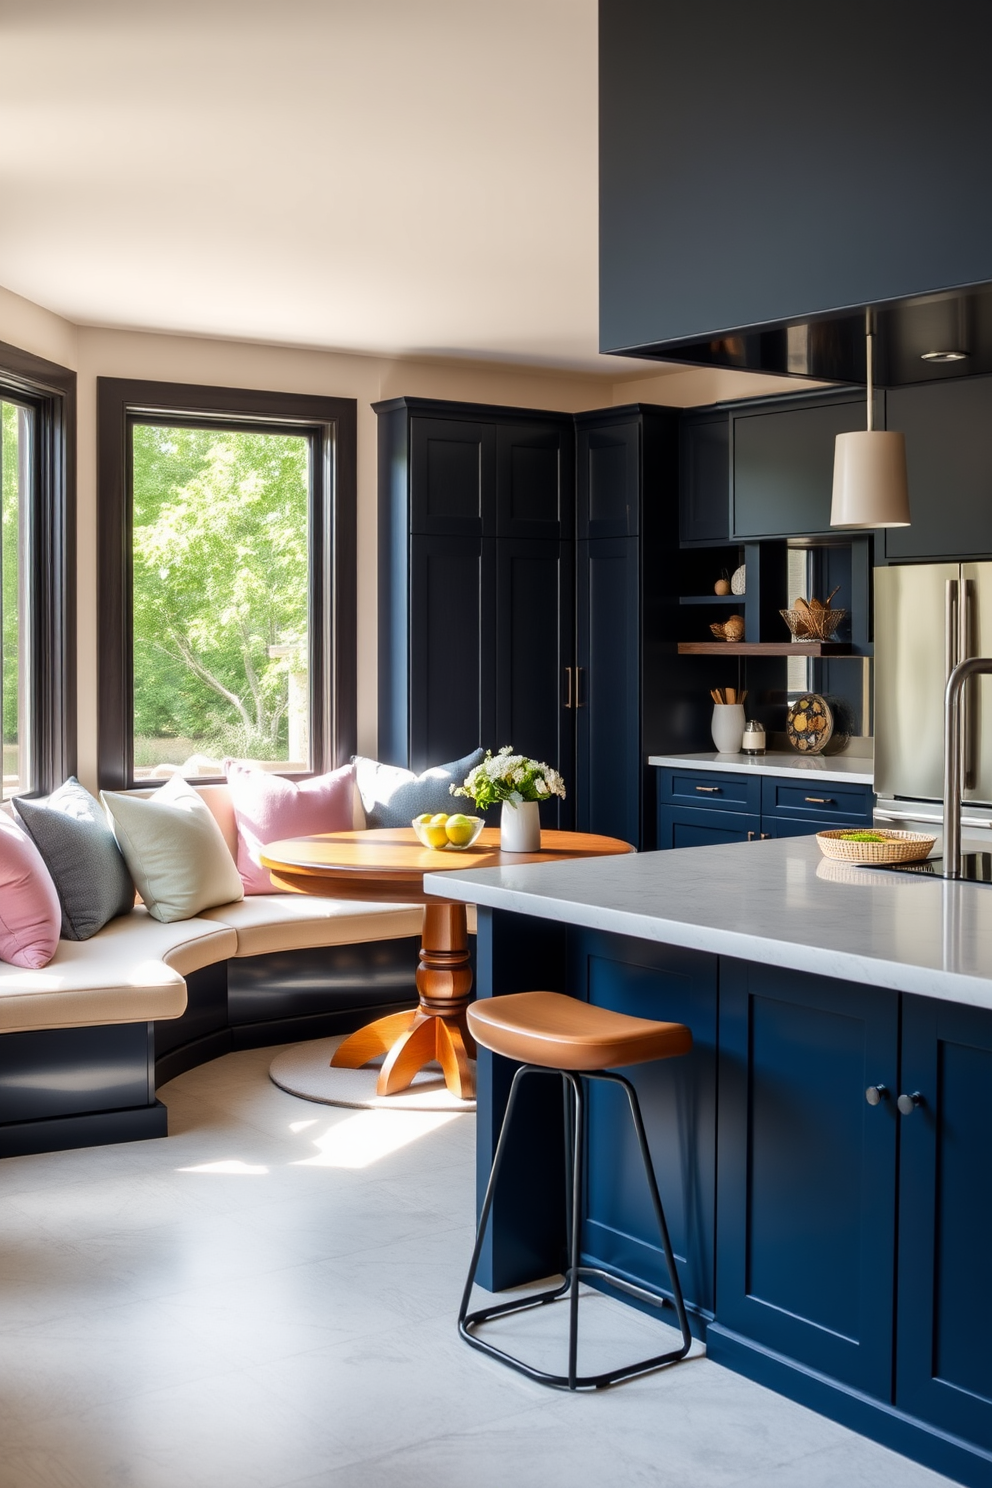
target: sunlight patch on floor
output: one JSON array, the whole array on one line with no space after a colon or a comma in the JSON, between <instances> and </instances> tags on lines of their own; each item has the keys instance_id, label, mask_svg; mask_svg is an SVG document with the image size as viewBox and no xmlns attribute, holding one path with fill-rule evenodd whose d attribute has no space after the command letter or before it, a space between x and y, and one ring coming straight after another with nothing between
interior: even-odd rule
<instances>
[{"instance_id":1,"label":"sunlight patch on floor","mask_svg":"<svg viewBox=\"0 0 992 1488\"><path fill-rule=\"evenodd\" d=\"M379 1160L405 1147L458 1118L459 1112L426 1112L366 1110L330 1127L314 1141L318 1154L293 1165L358 1169L367 1167Z\"/></svg>"},{"instance_id":2,"label":"sunlight patch on floor","mask_svg":"<svg viewBox=\"0 0 992 1488\"><path fill-rule=\"evenodd\" d=\"M229 1159L200 1165L178 1168L178 1172L205 1174L244 1175L265 1175L269 1173L269 1168L264 1165L249 1164L237 1159Z\"/></svg>"}]
</instances>

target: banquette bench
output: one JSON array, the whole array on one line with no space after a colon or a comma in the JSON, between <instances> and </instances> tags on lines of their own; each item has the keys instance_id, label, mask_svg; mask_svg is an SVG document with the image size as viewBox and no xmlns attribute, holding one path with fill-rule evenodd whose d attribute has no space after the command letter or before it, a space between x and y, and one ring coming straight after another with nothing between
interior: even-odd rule
<instances>
[{"instance_id":1,"label":"banquette bench","mask_svg":"<svg viewBox=\"0 0 992 1488\"><path fill-rule=\"evenodd\" d=\"M139 904L85 941L61 940L54 959L42 970L25 970L0 962L0 1157L167 1135L167 1109L156 1099L156 1087L192 1066L232 1050L350 1031L373 1018L416 1003L414 978L422 919L421 906L358 903L275 892L254 895L176 923L159 923ZM236 858L237 832L228 786L221 784L196 785ZM358 799L355 825L365 825Z\"/></svg>"}]
</instances>

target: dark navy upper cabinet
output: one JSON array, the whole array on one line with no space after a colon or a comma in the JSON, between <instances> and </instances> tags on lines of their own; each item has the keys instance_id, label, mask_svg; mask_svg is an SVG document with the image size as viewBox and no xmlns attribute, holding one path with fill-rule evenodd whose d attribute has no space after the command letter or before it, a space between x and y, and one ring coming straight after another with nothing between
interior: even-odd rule
<instances>
[{"instance_id":1,"label":"dark navy upper cabinet","mask_svg":"<svg viewBox=\"0 0 992 1488\"><path fill-rule=\"evenodd\" d=\"M793 971L741 962L721 962L721 1059L718 1167L717 1310L720 1324L765 1348L881 1400L891 1394L896 1194L897 1115L891 1098L870 1106L864 1093L870 1085L896 1090L899 1014L897 993L810 975L808 966Z\"/></svg>"},{"instance_id":2,"label":"dark navy upper cabinet","mask_svg":"<svg viewBox=\"0 0 992 1488\"><path fill-rule=\"evenodd\" d=\"M914 1109L900 1117L900 1188L897 1338L895 1399L898 1407L948 1433L992 1452L992 1364L987 1343L992 1327L992 1268L988 1261L992 1223L992 1012L907 995L903 1000L903 1044L900 1092L920 1099Z\"/></svg>"},{"instance_id":3,"label":"dark navy upper cabinet","mask_svg":"<svg viewBox=\"0 0 992 1488\"><path fill-rule=\"evenodd\" d=\"M887 396L887 427L905 434L912 525L885 531L885 555L890 560L992 556L992 377L981 377L960 381L891 390Z\"/></svg>"},{"instance_id":4,"label":"dark navy upper cabinet","mask_svg":"<svg viewBox=\"0 0 992 1488\"><path fill-rule=\"evenodd\" d=\"M409 445L411 530L417 533L472 536L495 535L496 508L495 503L496 445L494 426L468 420L415 417L410 420Z\"/></svg>"},{"instance_id":5,"label":"dark navy upper cabinet","mask_svg":"<svg viewBox=\"0 0 992 1488\"><path fill-rule=\"evenodd\" d=\"M532 539L570 540L573 534L574 480L574 439L570 419L559 417L549 422L498 424L495 431L496 443L497 531L499 536Z\"/></svg>"},{"instance_id":6,"label":"dark navy upper cabinet","mask_svg":"<svg viewBox=\"0 0 992 1488\"><path fill-rule=\"evenodd\" d=\"M839 433L863 429L867 423L864 398L812 402L804 400L784 406L756 407L732 416L733 471L732 534L735 538L784 537L799 535L829 535L835 437Z\"/></svg>"},{"instance_id":7,"label":"dark navy upper cabinet","mask_svg":"<svg viewBox=\"0 0 992 1488\"><path fill-rule=\"evenodd\" d=\"M606 410L596 414L580 415L577 420L577 536L581 538L634 537L638 533L641 483L640 420L631 417L628 408L616 413Z\"/></svg>"},{"instance_id":8,"label":"dark navy upper cabinet","mask_svg":"<svg viewBox=\"0 0 992 1488\"><path fill-rule=\"evenodd\" d=\"M730 526L731 471L730 460L730 423L728 413L697 417L689 414L683 418L680 435L680 538L683 543L718 543L728 541Z\"/></svg>"}]
</instances>

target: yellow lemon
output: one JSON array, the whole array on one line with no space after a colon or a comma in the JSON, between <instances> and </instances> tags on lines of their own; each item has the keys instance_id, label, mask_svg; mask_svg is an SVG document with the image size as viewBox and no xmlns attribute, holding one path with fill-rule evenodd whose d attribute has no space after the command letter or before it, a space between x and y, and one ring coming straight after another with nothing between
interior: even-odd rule
<instances>
[{"instance_id":1,"label":"yellow lemon","mask_svg":"<svg viewBox=\"0 0 992 1488\"><path fill-rule=\"evenodd\" d=\"M448 822L448 817L446 813L437 813L430 818L430 825L434 827L444 826Z\"/></svg>"},{"instance_id":2,"label":"yellow lemon","mask_svg":"<svg viewBox=\"0 0 992 1488\"><path fill-rule=\"evenodd\" d=\"M432 819L432 815L429 813L424 813L417 816L414 820L414 825L428 825Z\"/></svg>"},{"instance_id":3,"label":"yellow lemon","mask_svg":"<svg viewBox=\"0 0 992 1488\"><path fill-rule=\"evenodd\" d=\"M460 812L449 817L446 823L446 833L448 841L456 846L464 846L470 841L475 829L475 823L468 817Z\"/></svg>"}]
</instances>

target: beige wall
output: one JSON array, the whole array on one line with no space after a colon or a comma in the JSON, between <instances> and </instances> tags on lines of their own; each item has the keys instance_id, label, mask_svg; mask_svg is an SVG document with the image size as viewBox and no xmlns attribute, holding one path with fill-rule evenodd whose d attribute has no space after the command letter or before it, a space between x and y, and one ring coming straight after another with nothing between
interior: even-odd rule
<instances>
[{"instance_id":1,"label":"beige wall","mask_svg":"<svg viewBox=\"0 0 992 1488\"><path fill-rule=\"evenodd\" d=\"M794 388L794 382L729 372L678 370L617 383L615 379L493 364L386 358L217 340L77 326L0 288L0 340L77 370L78 380L78 733L80 778L93 790L96 783L96 380L99 375L265 389L355 398L358 403L358 523L359 663L358 742L362 752L373 752L376 744L376 419L370 405L377 400L402 394L573 411L639 401L688 406Z\"/></svg>"}]
</instances>

